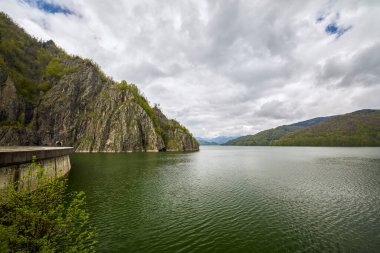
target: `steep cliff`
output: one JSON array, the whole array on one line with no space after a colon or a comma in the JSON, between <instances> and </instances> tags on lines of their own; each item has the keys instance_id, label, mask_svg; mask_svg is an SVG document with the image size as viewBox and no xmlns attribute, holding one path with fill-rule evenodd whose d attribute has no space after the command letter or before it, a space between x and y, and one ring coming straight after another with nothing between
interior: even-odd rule
<instances>
[{"instance_id":1,"label":"steep cliff","mask_svg":"<svg viewBox=\"0 0 380 253\"><path fill-rule=\"evenodd\" d=\"M140 93L136 86L123 81L119 83L104 75L96 64L89 60L69 55L55 45L53 41L41 42L31 37L15 24L4 14L0 12L0 145L54 145L58 143L69 146L74 146L76 151L91 152L104 151L108 152L131 151L195 151L199 149L199 145L188 130L175 121L167 119L158 108L152 108L147 101Z\"/></svg>"}]
</instances>

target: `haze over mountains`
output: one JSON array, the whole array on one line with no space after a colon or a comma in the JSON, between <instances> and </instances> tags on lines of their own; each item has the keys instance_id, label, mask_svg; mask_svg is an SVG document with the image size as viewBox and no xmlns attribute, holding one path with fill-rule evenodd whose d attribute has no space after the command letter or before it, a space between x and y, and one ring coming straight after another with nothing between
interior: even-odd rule
<instances>
[{"instance_id":1,"label":"haze over mountains","mask_svg":"<svg viewBox=\"0 0 380 253\"><path fill-rule=\"evenodd\" d=\"M208 138L200 137L196 137L196 138L201 145L218 145L223 144L231 140L238 138L238 136L218 136L216 137Z\"/></svg>"}]
</instances>

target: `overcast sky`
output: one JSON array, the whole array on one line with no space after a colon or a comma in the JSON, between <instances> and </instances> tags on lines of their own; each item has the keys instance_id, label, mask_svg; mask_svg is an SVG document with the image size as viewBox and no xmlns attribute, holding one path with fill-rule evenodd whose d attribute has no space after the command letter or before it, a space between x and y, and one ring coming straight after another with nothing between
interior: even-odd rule
<instances>
[{"instance_id":1,"label":"overcast sky","mask_svg":"<svg viewBox=\"0 0 380 253\"><path fill-rule=\"evenodd\" d=\"M314 117L345 113L366 108L380 108L380 0L306 1L302 0L272 1L253 0L241 1L191 1L73 0L0 0L0 10L5 12L29 33L45 40L52 39L69 53L95 60L108 75L119 81L124 79L137 84L152 104L158 102L166 115L176 119L189 128L195 136L211 137L221 135L236 135L253 134L261 130Z\"/></svg>"}]
</instances>

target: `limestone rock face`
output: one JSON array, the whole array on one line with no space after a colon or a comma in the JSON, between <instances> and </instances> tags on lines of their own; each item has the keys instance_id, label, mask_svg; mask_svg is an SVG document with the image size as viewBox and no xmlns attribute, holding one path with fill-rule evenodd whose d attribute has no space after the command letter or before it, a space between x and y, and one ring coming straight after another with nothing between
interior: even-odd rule
<instances>
[{"instance_id":1,"label":"limestone rock face","mask_svg":"<svg viewBox=\"0 0 380 253\"><path fill-rule=\"evenodd\" d=\"M189 132L182 127L165 129L168 122L180 126L177 122L168 120L160 111L159 116L166 118L156 127L153 120L148 114L136 101L136 97L127 89L121 89L110 79L102 80L96 68L91 64L82 64L80 60L73 60L65 62L70 66L76 66L77 70L73 73L66 75L41 97L38 103L30 109L27 104L18 94L10 78L1 86L0 101L0 116L2 121L15 122L19 117L23 117L24 126L4 126L0 128L0 145L54 145L61 143L66 146L74 146L77 152L97 152L102 151L109 152L132 151L195 151L199 149L198 144ZM163 130L160 134L155 130L160 126Z\"/></svg>"},{"instance_id":2,"label":"limestone rock face","mask_svg":"<svg viewBox=\"0 0 380 253\"><path fill-rule=\"evenodd\" d=\"M168 120L158 108L152 108L147 101L139 92L136 86L125 82L119 83L104 75L96 64L91 61L67 54L55 45L53 41L42 43L28 35L5 15L0 13L0 20L2 24L0 28L0 145L56 145L73 146L77 152L112 152L135 151L199 151L199 145L187 129L174 120Z\"/></svg>"},{"instance_id":3,"label":"limestone rock face","mask_svg":"<svg viewBox=\"0 0 380 253\"><path fill-rule=\"evenodd\" d=\"M7 74L4 69L3 70L0 66L0 85L2 85L7 79Z\"/></svg>"},{"instance_id":4,"label":"limestone rock face","mask_svg":"<svg viewBox=\"0 0 380 253\"><path fill-rule=\"evenodd\" d=\"M8 79L3 82L0 86L0 121L6 121L4 120L12 121L16 121L18 116L20 113L21 106L24 104L22 98L18 97L17 91L12 81Z\"/></svg>"},{"instance_id":5,"label":"limestone rock face","mask_svg":"<svg viewBox=\"0 0 380 253\"><path fill-rule=\"evenodd\" d=\"M163 134L164 139L166 144L164 148L168 151L188 151L199 150L199 144L193 136L189 132L185 127L181 126L178 122L174 120L170 120L163 114L159 108L154 107L154 112L158 120L160 126L164 129Z\"/></svg>"}]
</instances>

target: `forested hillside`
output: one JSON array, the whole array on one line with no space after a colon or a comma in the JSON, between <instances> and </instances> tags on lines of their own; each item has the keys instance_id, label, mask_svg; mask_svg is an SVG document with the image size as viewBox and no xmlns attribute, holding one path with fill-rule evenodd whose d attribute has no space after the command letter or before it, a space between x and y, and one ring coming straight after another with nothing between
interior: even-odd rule
<instances>
[{"instance_id":1,"label":"forested hillside","mask_svg":"<svg viewBox=\"0 0 380 253\"><path fill-rule=\"evenodd\" d=\"M316 125L300 130L296 132L287 134L278 140L273 142L273 145L292 146L380 146L380 110L364 110L338 116Z\"/></svg>"},{"instance_id":2,"label":"forested hillside","mask_svg":"<svg viewBox=\"0 0 380 253\"><path fill-rule=\"evenodd\" d=\"M253 135L243 136L228 142L224 145L251 146L266 146L270 145L289 146L380 146L380 110L362 110L355 112L341 115L326 117L321 117L308 120L263 131Z\"/></svg>"}]
</instances>

